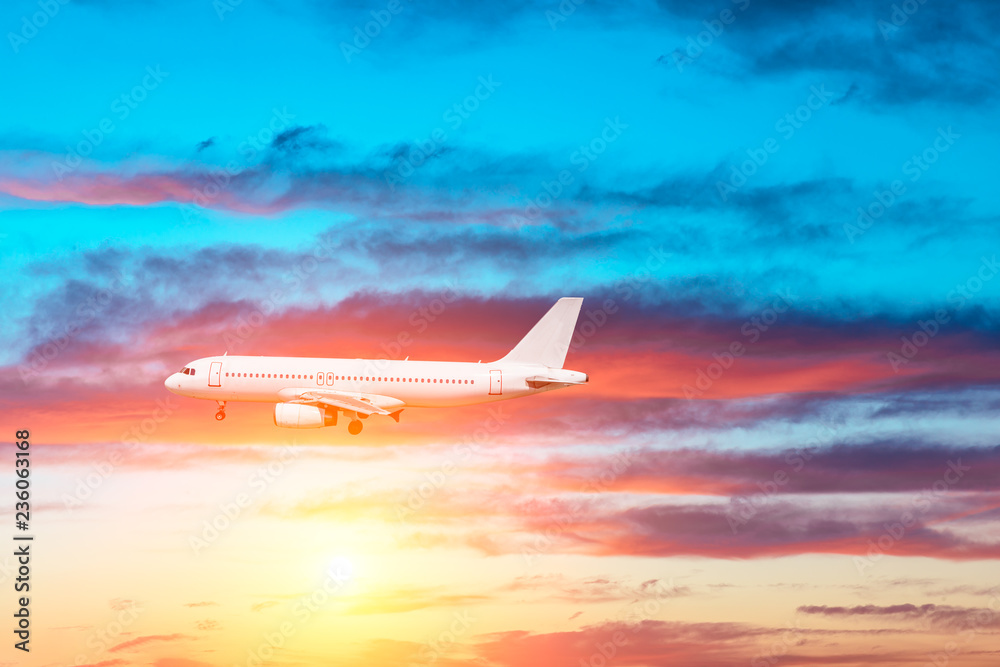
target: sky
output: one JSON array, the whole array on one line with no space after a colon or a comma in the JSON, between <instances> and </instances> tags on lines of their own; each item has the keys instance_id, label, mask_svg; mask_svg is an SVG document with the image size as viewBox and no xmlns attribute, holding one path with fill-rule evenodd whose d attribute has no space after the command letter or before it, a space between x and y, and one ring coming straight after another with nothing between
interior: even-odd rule
<instances>
[{"instance_id":1,"label":"sky","mask_svg":"<svg viewBox=\"0 0 1000 667\"><path fill-rule=\"evenodd\" d=\"M994 2L730 1L240 1L15 0L0 7L0 75L8 102L0 106L0 309L0 413L4 486L14 484L14 432L30 430L32 497L31 653L4 646L2 665L204 667L278 665L612 666L995 665L1000 655L1000 344L1000 196L995 185L1000 144L1000 9ZM271 404L230 404L220 423L213 403L169 394L162 381L193 359L220 354L484 361L499 359L563 295L585 298L565 366L589 374L590 384L508 402L437 410L406 409L398 423L373 416L358 437L342 427L300 431L274 427ZM14 614L16 559L0 556L3 616ZM0 513L14 525L10 497Z\"/></svg>"}]
</instances>

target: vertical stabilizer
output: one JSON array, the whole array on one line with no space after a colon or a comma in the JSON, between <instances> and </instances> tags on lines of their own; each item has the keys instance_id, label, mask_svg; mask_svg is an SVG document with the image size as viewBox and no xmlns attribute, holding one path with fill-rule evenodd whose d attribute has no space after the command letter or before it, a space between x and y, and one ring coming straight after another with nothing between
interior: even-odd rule
<instances>
[{"instance_id":1,"label":"vertical stabilizer","mask_svg":"<svg viewBox=\"0 0 1000 667\"><path fill-rule=\"evenodd\" d=\"M582 304L583 298L565 297L558 300L527 334L499 363L538 364L553 368L562 368L567 354Z\"/></svg>"}]
</instances>

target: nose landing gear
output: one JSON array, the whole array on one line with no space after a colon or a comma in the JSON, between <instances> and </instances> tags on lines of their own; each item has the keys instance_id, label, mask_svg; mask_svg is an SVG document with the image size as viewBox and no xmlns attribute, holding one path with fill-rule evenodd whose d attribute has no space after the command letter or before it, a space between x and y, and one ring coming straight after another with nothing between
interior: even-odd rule
<instances>
[{"instance_id":1,"label":"nose landing gear","mask_svg":"<svg viewBox=\"0 0 1000 667\"><path fill-rule=\"evenodd\" d=\"M218 405L219 405L219 409L215 416L216 420L221 421L225 419L225 405L226 405L225 401L217 401Z\"/></svg>"}]
</instances>

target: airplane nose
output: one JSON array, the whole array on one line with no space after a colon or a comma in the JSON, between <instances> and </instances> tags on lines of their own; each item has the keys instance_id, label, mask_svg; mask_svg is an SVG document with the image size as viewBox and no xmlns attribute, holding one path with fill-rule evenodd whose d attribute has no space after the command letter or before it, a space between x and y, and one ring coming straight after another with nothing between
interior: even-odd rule
<instances>
[{"instance_id":1,"label":"airplane nose","mask_svg":"<svg viewBox=\"0 0 1000 667\"><path fill-rule=\"evenodd\" d=\"M172 392L177 388L179 388L180 384L176 377L179 374L174 373L165 380L164 383L165 388Z\"/></svg>"}]
</instances>

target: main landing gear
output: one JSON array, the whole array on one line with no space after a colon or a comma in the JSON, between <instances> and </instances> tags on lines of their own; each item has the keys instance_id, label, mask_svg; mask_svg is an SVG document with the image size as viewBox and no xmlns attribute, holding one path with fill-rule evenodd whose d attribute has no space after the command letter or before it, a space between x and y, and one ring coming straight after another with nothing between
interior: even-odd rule
<instances>
[{"instance_id":1,"label":"main landing gear","mask_svg":"<svg viewBox=\"0 0 1000 667\"><path fill-rule=\"evenodd\" d=\"M225 401L217 401L218 405L219 405L219 409L215 416L216 420L221 421L225 419L225 405L226 405Z\"/></svg>"},{"instance_id":2,"label":"main landing gear","mask_svg":"<svg viewBox=\"0 0 1000 667\"><path fill-rule=\"evenodd\" d=\"M348 426L348 432L352 435L356 435L360 434L363 428L363 424L360 420L356 419L350 422Z\"/></svg>"}]
</instances>

